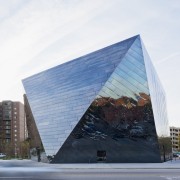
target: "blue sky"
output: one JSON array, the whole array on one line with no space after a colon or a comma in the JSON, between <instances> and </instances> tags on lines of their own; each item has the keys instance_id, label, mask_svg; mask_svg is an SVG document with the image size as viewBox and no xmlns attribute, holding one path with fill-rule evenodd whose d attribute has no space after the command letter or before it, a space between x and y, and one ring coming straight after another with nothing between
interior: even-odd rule
<instances>
[{"instance_id":1,"label":"blue sky","mask_svg":"<svg viewBox=\"0 0 180 180\"><path fill-rule=\"evenodd\" d=\"M180 126L180 79L180 20L180 0L98 0L4 0L0 0L0 79L1 85L0 96L0 100L16 100L23 101L22 95L24 91L21 80L33 74L101 48L120 41L135 35L140 34L148 51L166 92L169 121L170 126Z\"/></svg>"}]
</instances>

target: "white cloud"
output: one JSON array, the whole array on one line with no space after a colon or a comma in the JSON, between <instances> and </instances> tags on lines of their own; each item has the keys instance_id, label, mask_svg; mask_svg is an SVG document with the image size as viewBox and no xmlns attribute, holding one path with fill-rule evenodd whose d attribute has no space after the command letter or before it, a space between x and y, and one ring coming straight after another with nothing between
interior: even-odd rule
<instances>
[{"instance_id":1,"label":"white cloud","mask_svg":"<svg viewBox=\"0 0 180 180\"><path fill-rule=\"evenodd\" d=\"M1 63L0 80L3 84L7 84L4 86L11 91L13 84L18 81L19 84L20 79L18 78L23 78L23 74L20 74L21 68L25 66L25 64L29 62L35 65L37 60L32 61L37 55L53 43L58 40L71 33L80 27L84 25L84 23L88 21L99 13L96 9L107 1L97 1L97 3L89 3L89 1L81 3L78 1L71 1L75 4L68 4L62 1L46 1L31 1L23 6L22 8L13 15L6 13L7 19L3 21L0 25L0 42L1 40L0 49L0 61ZM2 88L0 93L1 99L7 98L7 89L3 92ZM105 9L108 6L104 6ZM88 14L92 14L89 17ZM5 75L6 79L3 79Z\"/></svg>"},{"instance_id":2,"label":"white cloud","mask_svg":"<svg viewBox=\"0 0 180 180\"><path fill-rule=\"evenodd\" d=\"M80 56L87 53L114 43L137 34L141 34L143 40L161 78L168 96L169 107L173 107L177 102L180 97L178 93L180 90L180 86L176 78L176 84L170 82L174 82L174 76L180 77L180 73L177 68L179 58L180 36L178 36L180 27L179 19L180 15L180 4L179 0L174 0L173 3L167 0L152 1L136 0L131 1L117 0L98 0L94 1L86 0L25 0L0 0L0 80L2 87L0 90L0 100L9 99L22 101L23 88L21 83L21 79L45 69ZM170 109L170 122L178 124L178 120L179 116L178 111L174 112ZM173 61L177 62L173 64L168 64ZM168 73L172 71L176 74ZM168 69L171 65L172 69Z\"/></svg>"},{"instance_id":3,"label":"white cloud","mask_svg":"<svg viewBox=\"0 0 180 180\"><path fill-rule=\"evenodd\" d=\"M157 65L163 63L167 61L173 61L171 60L176 58L177 60L177 58L180 59L180 52L176 52L172 54L167 57L164 58L156 62Z\"/></svg>"}]
</instances>

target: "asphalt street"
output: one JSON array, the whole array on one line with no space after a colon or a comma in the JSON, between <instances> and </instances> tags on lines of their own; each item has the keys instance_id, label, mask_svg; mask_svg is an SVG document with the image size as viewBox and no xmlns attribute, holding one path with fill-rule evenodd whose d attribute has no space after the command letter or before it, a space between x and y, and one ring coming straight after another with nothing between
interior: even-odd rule
<instances>
[{"instance_id":1,"label":"asphalt street","mask_svg":"<svg viewBox=\"0 0 180 180\"><path fill-rule=\"evenodd\" d=\"M14 179L35 180L43 179L46 180L82 180L120 180L118 179L127 180L180 180L180 170L179 168L167 169L169 168L161 169L163 168L155 169L151 168L139 169L134 168L128 169L123 169L99 168L101 169L93 168L89 169L89 168L84 169L76 168L61 168L57 166L52 166L49 164L37 163L30 161L24 161L18 160L20 161L0 161L0 180Z\"/></svg>"},{"instance_id":2,"label":"asphalt street","mask_svg":"<svg viewBox=\"0 0 180 180\"><path fill-rule=\"evenodd\" d=\"M93 170L95 169L83 170L78 169L76 170L50 170L42 168L26 168L16 169L18 168L10 169L12 168L0 172L0 178L1 180L14 179L37 180L42 179L47 180L45 179L51 180L49 179L56 180L120 180L118 179L127 180L176 180L180 180L180 171L177 169L169 169L171 170L165 169L157 169L159 170L151 169L140 169L132 170L118 169L114 170L114 169L109 170L111 169L105 170L107 169Z\"/></svg>"}]
</instances>

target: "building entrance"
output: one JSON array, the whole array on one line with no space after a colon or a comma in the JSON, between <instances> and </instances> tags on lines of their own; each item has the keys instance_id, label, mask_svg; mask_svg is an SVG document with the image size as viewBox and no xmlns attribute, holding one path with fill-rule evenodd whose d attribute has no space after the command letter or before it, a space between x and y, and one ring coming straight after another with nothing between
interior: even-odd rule
<instances>
[{"instance_id":1,"label":"building entrance","mask_svg":"<svg viewBox=\"0 0 180 180\"><path fill-rule=\"evenodd\" d=\"M97 162L106 162L106 151L102 150L98 150L100 151L97 151Z\"/></svg>"}]
</instances>

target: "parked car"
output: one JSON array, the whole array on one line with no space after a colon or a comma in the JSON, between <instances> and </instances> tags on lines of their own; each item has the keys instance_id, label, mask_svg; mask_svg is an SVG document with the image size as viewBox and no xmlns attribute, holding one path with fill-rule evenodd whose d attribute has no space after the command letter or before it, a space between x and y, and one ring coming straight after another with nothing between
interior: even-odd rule
<instances>
[{"instance_id":1,"label":"parked car","mask_svg":"<svg viewBox=\"0 0 180 180\"><path fill-rule=\"evenodd\" d=\"M0 153L0 158L6 157L7 156L3 153Z\"/></svg>"},{"instance_id":2,"label":"parked car","mask_svg":"<svg viewBox=\"0 0 180 180\"><path fill-rule=\"evenodd\" d=\"M180 154L178 153L173 153L173 157L179 157L180 159Z\"/></svg>"}]
</instances>

